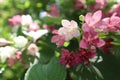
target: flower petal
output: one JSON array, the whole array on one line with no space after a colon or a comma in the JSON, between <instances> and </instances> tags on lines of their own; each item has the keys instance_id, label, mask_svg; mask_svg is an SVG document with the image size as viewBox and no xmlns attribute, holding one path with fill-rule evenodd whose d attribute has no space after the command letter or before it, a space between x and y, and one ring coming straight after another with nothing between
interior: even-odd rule
<instances>
[{"instance_id":1,"label":"flower petal","mask_svg":"<svg viewBox=\"0 0 120 80\"><path fill-rule=\"evenodd\" d=\"M62 23L63 27L67 27L70 26L70 22L67 20L62 20Z\"/></svg>"},{"instance_id":2,"label":"flower petal","mask_svg":"<svg viewBox=\"0 0 120 80\"><path fill-rule=\"evenodd\" d=\"M87 42L85 40L81 40L79 44L79 47L82 48L88 48Z\"/></svg>"}]
</instances>

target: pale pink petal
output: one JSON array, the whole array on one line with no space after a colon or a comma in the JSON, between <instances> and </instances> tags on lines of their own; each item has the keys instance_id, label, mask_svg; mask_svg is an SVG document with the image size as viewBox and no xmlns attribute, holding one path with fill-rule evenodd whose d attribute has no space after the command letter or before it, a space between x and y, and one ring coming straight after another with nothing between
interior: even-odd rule
<instances>
[{"instance_id":1,"label":"pale pink petal","mask_svg":"<svg viewBox=\"0 0 120 80\"><path fill-rule=\"evenodd\" d=\"M112 16L111 19L111 24L114 25L118 25L116 24L120 23L120 18L116 16Z\"/></svg>"},{"instance_id":2,"label":"pale pink petal","mask_svg":"<svg viewBox=\"0 0 120 80\"><path fill-rule=\"evenodd\" d=\"M62 23L63 27L67 27L70 26L70 21L66 20L62 20Z\"/></svg>"},{"instance_id":3,"label":"pale pink petal","mask_svg":"<svg viewBox=\"0 0 120 80\"><path fill-rule=\"evenodd\" d=\"M82 48L88 48L87 42L85 40L81 40L79 44L79 47Z\"/></svg>"},{"instance_id":4,"label":"pale pink petal","mask_svg":"<svg viewBox=\"0 0 120 80\"><path fill-rule=\"evenodd\" d=\"M98 42L96 42L96 46L99 47L101 47L105 45L105 41L101 39L98 39Z\"/></svg>"},{"instance_id":5,"label":"pale pink petal","mask_svg":"<svg viewBox=\"0 0 120 80\"><path fill-rule=\"evenodd\" d=\"M51 42L55 43L59 40L58 35L56 35L52 37Z\"/></svg>"},{"instance_id":6,"label":"pale pink petal","mask_svg":"<svg viewBox=\"0 0 120 80\"><path fill-rule=\"evenodd\" d=\"M100 10L98 11L96 11L93 15L92 17L95 22L97 22L101 20L102 16L102 11Z\"/></svg>"},{"instance_id":7,"label":"pale pink petal","mask_svg":"<svg viewBox=\"0 0 120 80\"><path fill-rule=\"evenodd\" d=\"M91 24L90 23L92 19L92 15L91 17L90 13L87 13L85 17L85 21L87 24Z\"/></svg>"},{"instance_id":8,"label":"pale pink petal","mask_svg":"<svg viewBox=\"0 0 120 80\"><path fill-rule=\"evenodd\" d=\"M58 34L58 30L54 30L53 29L52 34Z\"/></svg>"},{"instance_id":9,"label":"pale pink petal","mask_svg":"<svg viewBox=\"0 0 120 80\"><path fill-rule=\"evenodd\" d=\"M82 25L82 30L85 32L89 32L90 30L90 28L86 23Z\"/></svg>"},{"instance_id":10,"label":"pale pink petal","mask_svg":"<svg viewBox=\"0 0 120 80\"><path fill-rule=\"evenodd\" d=\"M107 17L101 20L103 21L108 24L109 24L110 20L111 19Z\"/></svg>"},{"instance_id":11,"label":"pale pink petal","mask_svg":"<svg viewBox=\"0 0 120 80\"><path fill-rule=\"evenodd\" d=\"M71 26L76 27L74 28L78 28L78 26L77 21L76 23L73 19L71 22Z\"/></svg>"}]
</instances>

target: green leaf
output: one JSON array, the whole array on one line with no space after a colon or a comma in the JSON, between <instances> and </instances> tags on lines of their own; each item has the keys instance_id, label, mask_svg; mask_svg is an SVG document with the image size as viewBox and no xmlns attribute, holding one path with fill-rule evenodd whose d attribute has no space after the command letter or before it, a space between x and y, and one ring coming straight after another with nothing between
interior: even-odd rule
<instances>
[{"instance_id":1,"label":"green leaf","mask_svg":"<svg viewBox=\"0 0 120 80\"><path fill-rule=\"evenodd\" d=\"M98 68L93 65L92 66L92 67L97 74L99 78L100 77L102 79L104 79L102 74Z\"/></svg>"},{"instance_id":2,"label":"green leaf","mask_svg":"<svg viewBox=\"0 0 120 80\"><path fill-rule=\"evenodd\" d=\"M47 64L38 64L34 65L31 69L27 71L25 78L25 80L65 80L66 76L66 72L63 66L62 66L58 63L58 59L54 57L55 58L52 58L50 62Z\"/></svg>"},{"instance_id":3,"label":"green leaf","mask_svg":"<svg viewBox=\"0 0 120 80\"><path fill-rule=\"evenodd\" d=\"M43 20L46 24L50 25L55 24L60 25L61 23L62 18L56 18L48 17L44 17Z\"/></svg>"}]
</instances>

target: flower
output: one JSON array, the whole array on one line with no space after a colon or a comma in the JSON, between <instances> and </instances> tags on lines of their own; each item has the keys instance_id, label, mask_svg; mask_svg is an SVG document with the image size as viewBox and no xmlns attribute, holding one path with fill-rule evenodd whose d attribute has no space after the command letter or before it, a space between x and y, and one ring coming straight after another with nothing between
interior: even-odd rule
<instances>
[{"instance_id":1,"label":"flower","mask_svg":"<svg viewBox=\"0 0 120 80\"><path fill-rule=\"evenodd\" d=\"M66 41L68 41L75 37L77 37L81 34L80 33L78 29L78 25L77 22L73 21L75 20L70 21L66 20L62 20L62 24L63 28L62 26L58 31L58 35L64 36Z\"/></svg>"},{"instance_id":2,"label":"flower","mask_svg":"<svg viewBox=\"0 0 120 80\"><path fill-rule=\"evenodd\" d=\"M0 47L0 59L3 64L5 62L7 58L15 58L15 54L16 50L14 47L8 46L4 46L6 47Z\"/></svg>"},{"instance_id":3,"label":"flower","mask_svg":"<svg viewBox=\"0 0 120 80\"><path fill-rule=\"evenodd\" d=\"M105 22L108 29L108 31L113 32L117 32L115 31L120 30L120 17L116 16L116 13L114 13L111 17L103 18L105 19L101 20Z\"/></svg>"},{"instance_id":4,"label":"flower","mask_svg":"<svg viewBox=\"0 0 120 80\"><path fill-rule=\"evenodd\" d=\"M72 52L68 52L70 51L66 49L62 49L61 53L60 64L66 65L67 68L67 66L70 67L76 65L75 62L75 54Z\"/></svg>"},{"instance_id":5,"label":"flower","mask_svg":"<svg viewBox=\"0 0 120 80\"><path fill-rule=\"evenodd\" d=\"M13 16L13 17L8 19L8 20L10 24L10 26L15 26L21 23L21 16L20 15L17 15Z\"/></svg>"},{"instance_id":6,"label":"flower","mask_svg":"<svg viewBox=\"0 0 120 80\"><path fill-rule=\"evenodd\" d=\"M16 51L16 59L21 60L22 58L22 51Z\"/></svg>"},{"instance_id":7,"label":"flower","mask_svg":"<svg viewBox=\"0 0 120 80\"><path fill-rule=\"evenodd\" d=\"M3 38L0 38L0 46L5 46L3 45L11 44L11 42Z\"/></svg>"},{"instance_id":8,"label":"flower","mask_svg":"<svg viewBox=\"0 0 120 80\"><path fill-rule=\"evenodd\" d=\"M29 25L29 31L36 31L40 29L39 25L35 22L31 23Z\"/></svg>"},{"instance_id":9,"label":"flower","mask_svg":"<svg viewBox=\"0 0 120 80\"><path fill-rule=\"evenodd\" d=\"M44 29L43 30L31 31L28 32L24 31L23 32L24 34L30 37L32 37L34 42L38 39L44 35L48 33L48 30Z\"/></svg>"},{"instance_id":10,"label":"flower","mask_svg":"<svg viewBox=\"0 0 120 80\"><path fill-rule=\"evenodd\" d=\"M23 36L20 36L16 37L13 39L15 44L14 45L15 47L20 49L24 47L25 47L28 42L28 40Z\"/></svg>"},{"instance_id":11,"label":"flower","mask_svg":"<svg viewBox=\"0 0 120 80\"><path fill-rule=\"evenodd\" d=\"M92 17L90 14L91 13L87 13L85 17L85 22L87 22L82 25L82 29L84 32L88 32L92 31L97 32L106 32L107 31L107 27L105 22L101 20L102 16L102 12L99 10L100 11L96 11L93 15Z\"/></svg>"},{"instance_id":12,"label":"flower","mask_svg":"<svg viewBox=\"0 0 120 80\"><path fill-rule=\"evenodd\" d=\"M65 41L65 37L64 36L56 35L52 37L51 41L52 43L56 43L57 45L57 47L61 47L64 43Z\"/></svg>"},{"instance_id":13,"label":"flower","mask_svg":"<svg viewBox=\"0 0 120 80\"><path fill-rule=\"evenodd\" d=\"M80 48L89 49L94 49L96 47L100 48L101 47L105 44L104 40L103 40L99 38L98 39L98 34L94 32L85 32L83 35L83 37L81 41L80 42L79 46Z\"/></svg>"},{"instance_id":14,"label":"flower","mask_svg":"<svg viewBox=\"0 0 120 80\"><path fill-rule=\"evenodd\" d=\"M24 25L28 25L33 22L32 19L33 18L29 15L22 15L22 19L21 24Z\"/></svg>"},{"instance_id":15,"label":"flower","mask_svg":"<svg viewBox=\"0 0 120 80\"><path fill-rule=\"evenodd\" d=\"M95 0L96 3L95 8L98 9L102 9L106 7L108 3L107 4L107 0Z\"/></svg>"},{"instance_id":16,"label":"flower","mask_svg":"<svg viewBox=\"0 0 120 80\"><path fill-rule=\"evenodd\" d=\"M94 58L96 54L95 55L95 51L94 48L91 52L91 50L81 49L80 50L79 49L77 53L76 56L77 54L76 60L76 64L80 64L85 63L85 65L90 65L90 63L89 59L90 59Z\"/></svg>"},{"instance_id":17,"label":"flower","mask_svg":"<svg viewBox=\"0 0 120 80\"><path fill-rule=\"evenodd\" d=\"M99 10L97 11L91 16L90 12L89 14L88 12L85 17L85 22L91 27L92 27L100 21L102 17L102 11Z\"/></svg>"},{"instance_id":18,"label":"flower","mask_svg":"<svg viewBox=\"0 0 120 80\"><path fill-rule=\"evenodd\" d=\"M36 44L33 43L29 45L27 49L28 50L27 54L30 55L35 56L38 51L38 48Z\"/></svg>"}]
</instances>

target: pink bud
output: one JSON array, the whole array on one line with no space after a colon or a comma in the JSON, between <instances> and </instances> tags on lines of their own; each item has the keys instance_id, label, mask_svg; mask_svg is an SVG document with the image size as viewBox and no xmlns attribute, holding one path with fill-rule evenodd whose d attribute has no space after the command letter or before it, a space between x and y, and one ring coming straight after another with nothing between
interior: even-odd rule
<instances>
[{"instance_id":1,"label":"pink bud","mask_svg":"<svg viewBox=\"0 0 120 80\"><path fill-rule=\"evenodd\" d=\"M29 31L36 31L40 29L39 25L35 22L31 23L30 23L29 27Z\"/></svg>"},{"instance_id":2,"label":"pink bud","mask_svg":"<svg viewBox=\"0 0 120 80\"><path fill-rule=\"evenodd\" d=\"M29 45L27 49L28 51L28 53L26 54L30 55L35 56L38 51L38 48L36 44L33 43Z\"/></svg>"},{"instance_id":3,"label":"pink bud","mask_svg":"<svg viewBox=\"0 0 120 80\"><path fill-rule=\"evenodd\" d=\"M3 38L0 38L0 46L5 46L3 45L11 44L11 42Z\"/></svg>"}]
</instances>

